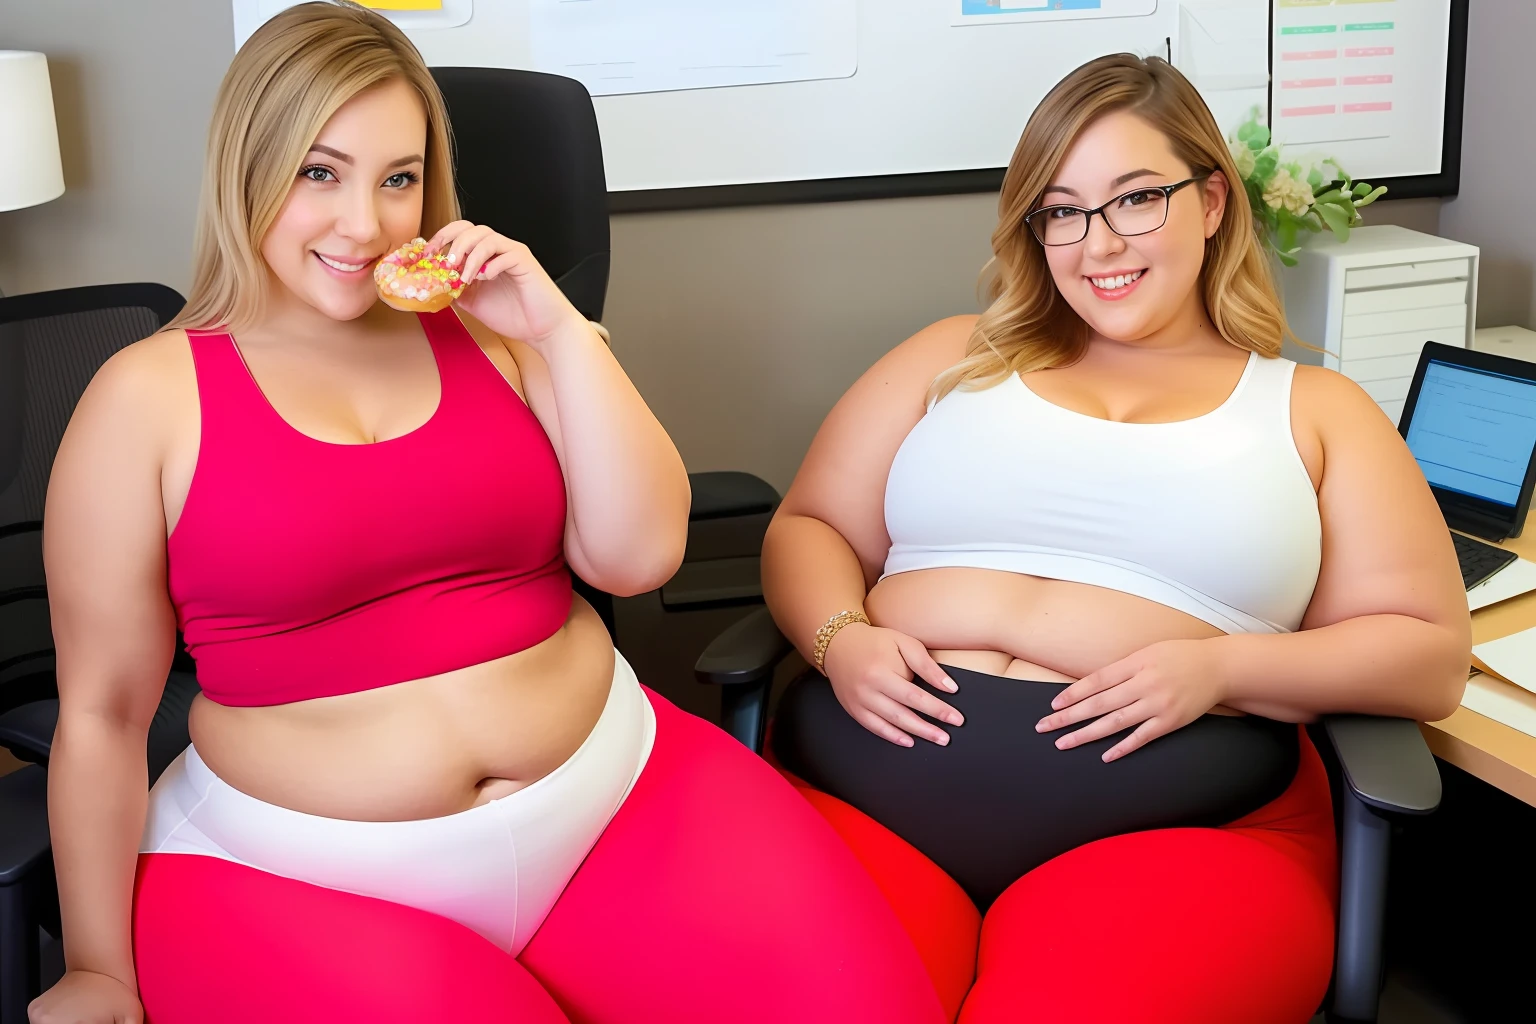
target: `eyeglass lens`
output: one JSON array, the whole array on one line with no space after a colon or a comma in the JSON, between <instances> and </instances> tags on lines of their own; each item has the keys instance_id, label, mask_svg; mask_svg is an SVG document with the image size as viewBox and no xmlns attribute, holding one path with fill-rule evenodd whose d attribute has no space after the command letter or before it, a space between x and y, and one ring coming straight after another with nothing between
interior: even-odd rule
<instances>
[{"instance_id":1,"label":"eyeglass lens","mask_svg":"<svg viewBox=\"0 0 1536 1024\"><path fill-rule=\"evenodd\" d=\"M1112 230L1123 236L1143 234L1159 229L1166 221L1169 199L1161 189L1145 189L1131 192L1119 198L1103 209L1102 213ZM1054 207L1029 222L1038 240L1047 245L1073 244L1085 238L1088 230L1088 213L1072 207Z\"/></svg>"}]
</instances>

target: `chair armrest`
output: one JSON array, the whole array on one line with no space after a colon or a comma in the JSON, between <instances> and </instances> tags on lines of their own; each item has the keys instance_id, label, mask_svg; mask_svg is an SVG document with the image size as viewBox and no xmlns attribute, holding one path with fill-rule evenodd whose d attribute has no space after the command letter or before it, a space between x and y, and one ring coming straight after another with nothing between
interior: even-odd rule
<instances>
[{"instance_id":1,"label":"chair armrest","mask_svg":"<svg viewBox=\"0 0 1536 1024\"><path fill-rule=\"evenodd\" d=\"M688 474L692 497L689 519L693 521L772 513L781 499L772 485L751 474L738 471L713 471Z\"/></svg>"},{"instance_id":2,"label":"chair armrest","mask_svg":"<svg viewBox=\"0 0 1536 1024\"><path fill-rule=\"evenodd\" d=\"M152 784L176 756L189 745L188 716L193 699L201 692L195 676L190 673L172 670L169 675L146 739L149 780ZM59 701L55 698L22 705L0 716L0 745L9 749L20 759L46 766L51 753L51 742L58 722Z\"/></svg>"},{"instance_id":3,"label":"chair armrest","mask_svg":"<svg viewBox=\"0 0 1536 1024\"><path fill-rule=\"evenodd\" d=\"M46 860L50 851L47 806L47 775L45 769L34 765L19 769L0 778L0 821L5 825L0 830L0 888L11 887L21 882Z\"/></svg>"},{"instance_id":4,"label":"chair armrest","mask_svg":"<svg viewBox=\"0 0 1536 1024\"><path fill-rule=\"evenodd\" d=\"M1375 811L1403 815L1427 815L1438 808L1441 797L1441 782L1438 769L1416 722L1407 719L1360 715L1329 715L1323 719L1324 730L1339 760L1344 783L1353 796Z\"/></svg>"},{"instance_id":5,"label":"chair armrest","mask_svg":"<svg viewBox=\"0 0 1536 1024\"><path fill-rule=\"evenodd\" d=\"M59 704L56 698L23 704L0 715L0 746L4 746L20 759L46 766L51 750L51 744L59 713Z\"/></svg>"},{"instance_id":6,"label":"chair armrest","mask_svg":"<svg viewBox=\"0 0 1536 1024\"><path fill-rule=\"evenodd\" d=\"M698 658L695 665L695 675L700 682L725 686L761 683L770 680L778 663L791 652L792 646L777 628L767 608L760 608L746 616L718 635Z\"/></svg>"},{"instance_id":7,"label":"chair armrest","mask_svg":"<svg viewBox=\"0 0 1536 1024\"><path fill-rule=\"evenodd\" d=\"M1321 725L1339 761L1343 785L1339 855L1340 895L1331 1020L1370 1022L1377 1021L1382 977L1383 943L1391 838L1389 815L1428 815L1439 806L1442 787L1437 767L1416 723L1406 719L1359 715L1325 715Z\"/></svg>"}]
</instances>

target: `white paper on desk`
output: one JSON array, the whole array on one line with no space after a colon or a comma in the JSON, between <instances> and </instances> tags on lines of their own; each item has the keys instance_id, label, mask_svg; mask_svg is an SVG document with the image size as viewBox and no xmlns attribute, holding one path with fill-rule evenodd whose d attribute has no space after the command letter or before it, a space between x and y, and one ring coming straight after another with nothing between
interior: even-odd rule
<instances>
[{"instance_id":1,"label":"white paper on desk","mask_svg":"<svg viewBox=\"0 0 1536 1024\"><path fill-rule=\"evenodd\" d=\"M1465 708L1536 738L1536 695L1479 673L1474 673L1469 679L1461 704Z\"/></svg>"},{"instance_id":2,"label":"white paper on desk","mask_svg":"<svg viewBox=\"0 0 1536 1024\"><path fill-rule=\"evenodd\" d=\"M1497 677L1530 691L1536 692L1536 627L1475 646L1472 651L1474 666Z\"/></svg>"},{"instance_id":3,"label":"white paper on desk","mask_svg":"<svg viewBox=\"0 0 1536 1024\"><path fill-rule=\"evenodd\" d=\"M1469 610L1475 611L1531 591L1536 590L1536 563L1520 558L1498 571L1489 579L1467 591Z\"/></svg>"}]
</instances>

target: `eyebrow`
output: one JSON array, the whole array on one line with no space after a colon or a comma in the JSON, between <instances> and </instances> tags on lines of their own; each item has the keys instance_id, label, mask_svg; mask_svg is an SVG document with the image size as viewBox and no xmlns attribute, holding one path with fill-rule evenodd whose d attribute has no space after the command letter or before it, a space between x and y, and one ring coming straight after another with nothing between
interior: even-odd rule
<instances>
[{"instance_id":1,"label":"eyebrow","mask_svg":"<svg viewBox=\"0 0 1536 1024\"><path fill-rule=\"evenodd\" d=\"M1111 182L1109 187L1113 189L1139 177L1150 176L1162 177L1160 173L1150 169L1142 168L1120 175ZM1081 198L1080 194L1075 190L1068 187L1057 185L1049 185L1042 194L1053 192L1058 192Z\"/></svg>"},{"instance_id":2,"label":"eyebrow","mask_svg":"<svg viewBox=\"0 0 1536 1024\"><path fill-rule=\"evenodd\" d=\"M350 165L354 163L353 158L349 155L333 148L320 144L316 144L310 147L310 152L315 152L325 154ZM424 163L424 158L419 155L410 155L391 162L387 167L391 168L409 165L415 163Z\"/></svg>"}]
</instances>

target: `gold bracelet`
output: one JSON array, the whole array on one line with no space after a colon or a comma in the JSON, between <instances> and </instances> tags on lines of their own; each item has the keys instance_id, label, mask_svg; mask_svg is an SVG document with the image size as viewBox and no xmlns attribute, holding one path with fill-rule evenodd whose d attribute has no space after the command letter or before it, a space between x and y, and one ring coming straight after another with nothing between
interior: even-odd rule
<instances>
[{"instance_id":1,"label":"gold bracelet","mask_svg":"<svg viewBox=\"0 0 1536 1024\"><path fill-rule=\"evenodd\" d=\"M869 624L869 620L862 610L844 610L832 616L816 632L813 648L813 659L817 670L825 674L824 661L827 648L835 635L845 627L854 623Z\"/></svg>"}]
</instances>

